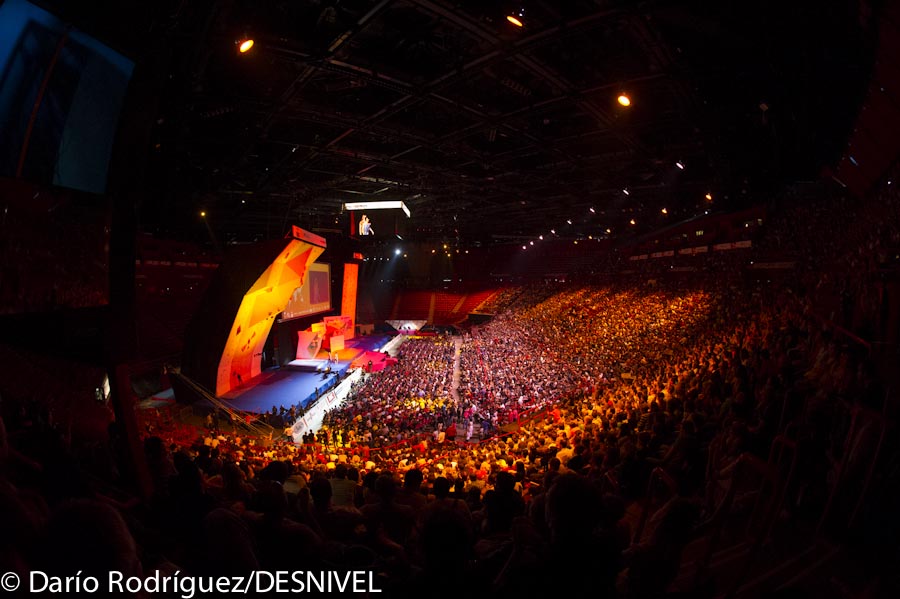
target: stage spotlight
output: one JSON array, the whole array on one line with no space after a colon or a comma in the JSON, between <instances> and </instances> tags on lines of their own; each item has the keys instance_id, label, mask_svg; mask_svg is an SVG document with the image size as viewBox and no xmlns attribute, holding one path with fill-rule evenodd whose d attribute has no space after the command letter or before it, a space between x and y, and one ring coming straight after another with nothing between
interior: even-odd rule
<instances>
[{"instance_id":1,"label":"stage spotlight","mask_svg":"<svg viewBox=\"0 0 900 599\"><path fill-rule=\"evenodd\" d=\"M667 210L664 206L661 210L661 213L665 215L666 214L668 214Z\"/></svg>"},{"instance_id":2,"label":"stage spotlight","mask_svg":"<svg viewBox=\"0 0 900 599\"><path fill-rule=\"evenodd\" d=\"M606 231L607 234L611 234L611 229L609 228L607 228Z\"/></svg>"},{"instance_id":3,"label":"stage spotlight","mask_svg":"<svg viewBox=\"0 0 900 599\"><path fill-rule=\"evenodd\" d=\"M436 250L434 249L432 249L431 253L434 254L436 253Z\"/></svg>"},{"instance_id":4,"label":"stage spotlight","mask_svg":"<svg viewBox=\"0 0 900 599\"><path fill-rule=\"evenodd\" d=\"M573 224L571 220L569 219L568 218L566 222L570 225L572 225Z\"/></svg>"},{"instance_id":5,"label":"stage spotlight","mask_svg":"<svg viewBox=\"0 0 900 599\"><path fill-rule=\"evenodd\" d=\"M522 247L523 250L526 250L527 248L526 244L525 246L524 244Z\"/></svg>"},{"instance_id":6,"label":"stage spotlight","mask_svg":"<svg viewBox=\"0 0 900 599\"><path fill-rule=\"evenodd\" d=\"M713 199L711 193L706 193L705 197L706 199L706 200L710 201Z\"/></svg>"},{"instance_id":7,"label":"stage spotlight","mask_svg":"<svg viewBox=\"0 0 900 599\"><path fill-rule=\"evenodd\" d=\"M624 194L625 195L627 196L631 194L627 188L623 188L623 190L622 190Z\"/></svg>"},{"instance_id":8,"label":"stage spotlight","mask_svg":"<svg viewBox=\"0 0 900 599\"><path fill-rule=\"evenodd\" d=\"M631 219L630 222L631 225L635 225L636 223L634 219Z\"/></svg>"},{"instance_id":9,"label":"stage spotlight","mask_svg":"<svg viewBox=\"0 0 900 599\"><path fill-rule=\"evenodd\" d=\"M595 209L592 207L590 208L589 209L591 213L595 213Z\"/></svg>"},{"instance_id":10,"label":"stage spotlight","mask_svg":"<svg viewBox=\"0 0 900 599\"><path fill-rule=\"evenodd\" d=\"M395 255L399 255L401 254L401 250L398 248L396 249L395 250Z\"/></svg>"},{"instance_id":11,"label":"stage spotlight","mask_svg":"<svg viewBox=\"0 0 900 599\"><path fill-rule=\"evenodd\" d=\"M620 105L624 107L628 107L631 105L631 101L629 96L623 93L618 96L617 100Z\"/></svg>"},{"instance_id":12,"label":"stage spotlight","mask_svg":"<svg viewBox=\"0 0 900 599\"><path fill-rule=\"evenodd\" d=\"M506 20L517 27L523 27L524 23L516 16L512 15L507 15Z\"/></svg>"},{"instance_id":13,"label":"stage spotlight","mask_svg":"<svg viewBox=\"0 0 900 599\"><path fill-rule=\"evenodd\" d=\"M250 51L253 47L255 43L254 39L248 38L244 38L237 41L238 49L240 53L244 54Z\"/></svg>"},{"instance_id":14,"label":"stage spotlight","mask_svg":"<svg viewBox=\"0 0 900 599\"><path fill-rule=\"evenodd\" d=\"M540 235L539 238L539 240L543 240L543 235Z\"/></svg>"},{"instance_id":15,"label":"stage spotlight","mask_svg":"<svg viewBox=\"0 0 900 599\"><path fill-rule=\"evenodd\" d=\"M533 243L535 242L531 241L528 243L532 246L535 244Z\"/></svg>"},{"instance_id":16,"label":"stage spotlight","mask_svg":"<svg viewBox=\"0 0 900 599\"><path fill-rule=\"evenodd\" d=\"M554 234L555 236L556 232L555 229L551 229L551 234Z\"/></svg>"},{"instance_id":17,"label":"stage spotlight","mask_svg":"<svg viewBox=\"0 0 900 599\"><path fill-rule=\"evenodd\" d=\"M201 217L204 218L206 217L206 213L205 211L201 211L200 214Z\"/></svg>"},{"instance_id":18,"label":"stage spotlight","mask_svg":"<svg viewBox=\"0 0 900 599\"><path fill-rule=\"evenodd\" d=\"M678 168L681 170L684 170L685 168L684 164L680 161L678 161L675 163L677 167Z\"/></svg>"}]
</instances>

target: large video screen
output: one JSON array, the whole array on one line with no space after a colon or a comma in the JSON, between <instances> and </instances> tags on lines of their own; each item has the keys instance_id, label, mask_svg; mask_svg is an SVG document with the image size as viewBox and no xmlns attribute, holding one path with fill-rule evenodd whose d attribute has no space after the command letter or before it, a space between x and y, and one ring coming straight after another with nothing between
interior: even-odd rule
<instances>
[{"instance_id":1,"label":"large video screen","mask_svg":"<svg viewBox=\"0 0 900 599\"><path fill-rule=\"evenodd\" d=\"M281 320L287 320L320 313L331 310L331 280L330 265L322 263L312 263L309 268L307 280L303 285L294 291L288 304L281 316Z\"/></svg>"},{"instance_id":2,"label":"large video screen","mask_svg":"<svg viewBox=\"0 0 900 599\"><path fill-rule=\"evenodd\" d=\"M134 63L86 34L71 27L54 15L24 0L6 0L0 3L0 128L3 132L3 142L0 146L0 176L12 177L100 194L105 192L108 166L123 101L133 71Z\"/></svg>"},{"instance_id":3,"label":"large video screen","mask_svg":"<svg viewBox=\"0 0 900 599\"><path fill-rule=\"evenodd\" d=\"M345 210L349 216L350 236L362 240L387 239L385 238L402 239L406 236L410 217L410 212L401 201L388 202L362 202L345 204Z\"/></svg>"}]
</instances>

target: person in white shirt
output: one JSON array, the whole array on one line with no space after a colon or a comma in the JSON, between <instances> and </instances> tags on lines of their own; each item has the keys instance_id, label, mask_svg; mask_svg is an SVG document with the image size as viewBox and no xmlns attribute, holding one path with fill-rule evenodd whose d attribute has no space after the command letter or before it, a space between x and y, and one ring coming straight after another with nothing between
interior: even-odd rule
<instances>
[{"instance_id":1,"label":"person in white shirt","mask_svg":"<svg viewBox=\"0 0 900 599\"><path fill-rule=\"evenodd\" d=\"M363 214L361 219L359 223L359 235L364 236L373 235L374 233L371 223L367 215Z\"/></svg>"}]
</instances>

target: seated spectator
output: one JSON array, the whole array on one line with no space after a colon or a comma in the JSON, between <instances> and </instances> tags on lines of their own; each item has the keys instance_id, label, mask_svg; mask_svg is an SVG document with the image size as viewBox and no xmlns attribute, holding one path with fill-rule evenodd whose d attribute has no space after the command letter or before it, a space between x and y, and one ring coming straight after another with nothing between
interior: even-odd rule
<instances>
[{"instance_id":1,"label":"seated spectator","mask_svg":"<svg viewBox=\"0 0 900 599\"><path fill-rule=\"evenodd\" d=\"M353 507L355 502L356 483L347 479L348 467L344 464L338 464L335 469L333 476L329 479L332 491L332 495L331 502L337 507Z\"/></svg>"},{"instance_id":2,"label":"seated spectator","mask_svg":"<svg viewBox=\"0 0 900 599\"><path fill-rule=\"evenodd\" d=\"M414 529L416 517L414 510L409 506L401 504L396 501L397 491L393 477L387 474L382 474L377 479L375 486L376 501L363 506L361 511L365 520L369 538L382 543L391 542L402 547L407 543Z\"/></svg>"}]
</instances>

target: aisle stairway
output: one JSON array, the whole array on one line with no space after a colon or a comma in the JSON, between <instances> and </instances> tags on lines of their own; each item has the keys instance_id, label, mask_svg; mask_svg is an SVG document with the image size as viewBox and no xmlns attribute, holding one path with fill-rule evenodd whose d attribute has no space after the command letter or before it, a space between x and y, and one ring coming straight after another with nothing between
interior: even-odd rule
<instances>
[{"instance_id":1,"label":"aisle stairway","mask_svg":"<svg viewBox=\"0 0 900 599\"><path fill-rule=\"evenodd\" d=\"M455 402L459 405L459 399L458 390L460 383L461 374L460 369L460 362L462 341L460 336L454 336L453 339L455 348L451 389L451 395Z\"/></svg>"},{"instance_id":2,"label":"aisle stairway","mask_svg":"<svg viewBox=\"0 0 900 599\"><path fill-rule=\"evenodd\" d=\"M452 395L456 401L463 405L465 399L460 397L459 390L461 379L461 359L463 343L462 337L454 337L456 348L454 359L454 364L452 388ZM456 441L459 443L466 443L466 422L457 422L457 434ZM481 427L477 423L473 430L473 437L467 442L472 443L478 443L483 440Z\"/></svg>"},{"instance_id":3,"label":"aisle stairway","mask_svg":"<svg viewBox=\"0 0 900 599\"><path fill-rule=\"evenodd\" d=\"M460 399L458 391L460 385L461 375L460 365L462 344L462 338L454 335L453 339L455 348L454 355L453 370L451 388L451 396L458 405L460 404ZM465 425L457 422L457 432L456 441L460 442L465 440Z\"/></svg>"}]
</instances>

